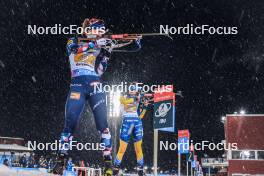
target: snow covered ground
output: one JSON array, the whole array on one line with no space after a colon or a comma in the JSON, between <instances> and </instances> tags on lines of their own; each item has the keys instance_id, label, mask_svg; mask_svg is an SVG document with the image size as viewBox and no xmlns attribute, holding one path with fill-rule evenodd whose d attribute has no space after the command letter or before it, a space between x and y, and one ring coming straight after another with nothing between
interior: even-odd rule
<instances>
[{"instance_id":1,"label":"snow covered ground","mask_svg":"<svg viewBox=\"0 0 264 176\"><path fill-rule=\"evenodd\" d=\"M22 169L10 168L6 166L2 165L0 165L0 175L3 176L54 176L56 175L47 173L45 169Z\"/></svg>"}]
</instances>

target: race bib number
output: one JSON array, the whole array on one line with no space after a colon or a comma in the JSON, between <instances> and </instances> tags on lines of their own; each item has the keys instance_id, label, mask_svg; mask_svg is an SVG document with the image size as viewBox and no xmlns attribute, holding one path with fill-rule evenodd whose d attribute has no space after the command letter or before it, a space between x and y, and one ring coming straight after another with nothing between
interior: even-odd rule
<instances>
[{"instance_id":1,"label":"race bib number","mask_svg":"<svg viewBox=\"0 0 264 176\"><path fill-rule=\"evenodd\" d=\"M74 58L74 61L77 66L80 65L84 65L94 67L95 63L96 57L92 54L78 53L80 54L76 54Z\"/></svg>"}]
</instances>

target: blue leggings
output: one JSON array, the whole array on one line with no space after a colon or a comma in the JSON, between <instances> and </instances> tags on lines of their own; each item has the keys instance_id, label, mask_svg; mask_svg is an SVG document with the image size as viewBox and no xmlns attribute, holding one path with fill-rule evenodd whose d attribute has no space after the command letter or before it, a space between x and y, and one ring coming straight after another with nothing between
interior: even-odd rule
<instances>
[{"instance_id":1,"label":"blue leggings","mask_svg":"<svg viewBox=\"0 0 264 176\"><path fill-rule=\"evenodd\" d=\"M99 77L95 76L79 76L72 78L71 84L66 103L65 108L65 124L63 132L61 135L61 142L64 143L72 140L72 134L75 132L77 124L79 120L80 116L84 109L86 100L88 100L91 108L93 112L97 130L101 133L101 142L105 147L103 154L105 161L111 161L111 152L112 148L110 131L108 128L107 118L106 97L104 92L94 91L95 87L92 85L95 83L100 83ZM60 151L63 152L63 149Z\"/></svg>"},{"instance_id":2,"label":"blue leggings","mask_svg":"<svg viewBox=\"0 0 264 176\"><path fill-rule=\"evenodd\" d=\"M71 84L66 103L65 108L65 126L63 132L66 133L74 133L76 127L79 120L80 116L84 109L86 100L88 100L91 108L93 112L95 120L97 130L101 132L102 132L108 127L107 120L107 119L106 97L104 92L94 92L94 86L91 85L91 83L98 82L100 82L99 77L93 76L80 76L72 78Z\"/></svg>"}]
</instances>

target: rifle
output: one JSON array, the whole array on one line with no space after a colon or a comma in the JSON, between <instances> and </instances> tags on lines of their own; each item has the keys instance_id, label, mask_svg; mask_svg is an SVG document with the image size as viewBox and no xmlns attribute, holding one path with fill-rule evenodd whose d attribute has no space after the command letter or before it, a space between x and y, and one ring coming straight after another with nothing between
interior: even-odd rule
<instances>
[{"instance_id":1,"label":"rifle","mask_svg":"<svg viewBox=\"0 0 264 176\"><path fill-rule=\"evenodd\" d=\"M86 36L88 37L84 38L78 38L78 42L92 41L96 40L100 38L105 38L115 40L119 40L123 41L132 40L142 39L143 37L150 36L164 36L170 38L172 41L173 39L169 34L155 33L143 33L141 34L108 34L102 35L101 37L97 37L99 36L97 35L92 34Z\"/></svg>"},{"instance_id":2,"label":"rifle","mask_svg":"<svg viewBox=\"0 0 264 176\"><path fill-rule=\"evenodd\" d=\"M141 48L139 47L138 49L134 50L118 50L114 48L119 48L128 45L134 41L142 39L143 37L154 36L164 36L169 38L172 40L173 40L171 36L169 34L153 33L143 33L141 34L105 34L99 37L98 35L90 34L85 38L78 38L78 43L83 42L87 42L94 41L98 40L103 39L105 40L105 44L101 46L103 47L110 50L110 51L119 52L135 52L139 50Z\"/></svg>"}]
</instances>

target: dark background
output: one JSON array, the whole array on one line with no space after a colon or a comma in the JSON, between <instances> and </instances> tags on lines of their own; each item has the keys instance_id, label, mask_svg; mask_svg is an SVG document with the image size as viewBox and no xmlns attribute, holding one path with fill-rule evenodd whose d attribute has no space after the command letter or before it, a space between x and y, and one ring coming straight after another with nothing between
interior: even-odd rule
<instances>
[{"instance_id":1,"label":"dark background","mask_svg":"<svg viewBox=\"0 0 264 176\"><path fill-rule=\"evenodd\" d=\"M65 49L66 41L71 36L63 35L27 35L27 25L52 26L59 23L63 26L74 24L80 25L85 17L98 17L104 19L110 29L115 33L159 32L159 25L184 26L188 23L198 25L206 24L214 26L238 26L238 35L173 35L174 41L159 37L143 39L142 43L143 47L139 53L113 53L108 69L102 79L109 84L125 81L139 81L149 84L175 84L175 89L183 91L184 98L177 97L177 128L182 129L189 129L194 141L208 140L214 142L220 142L224 137L223 124L219 121L222 115L245 109L247 113L263 113L264 103L264 75L263 66L264 54L263 50L264 42L264 1L222 0L207 0L203 1L185 0L112 1L108 0L96 1L51 1L41 0L39 1L7 0L0 3L1 24L0 31L1 36L0 49L1 53L0 62L0 136L22 137L28 140L36 140L40 142L50 142L58 139L64 123L64 105L70 81L70 71ZM98 137L89 109L85 113L80 125L77 136L80 141L91 141L98 142ZM151 111L144 120L145 132L144 148L146 165L151 165L153 145ZM171 166L176 164L176 151L162 151L159 158L160 166ZM98 163L101 158L99 152L82 152L75 155ZM127 161L125 165L133 163L131 167L135 165L135 156L131 145L125 157ZM161 133L160 139L176 142L176 134ZM214 151L206 153L210 156L221 156L221 152ZM198 152L200 158L205 152Z\"/></svg>"}]
</instances>

